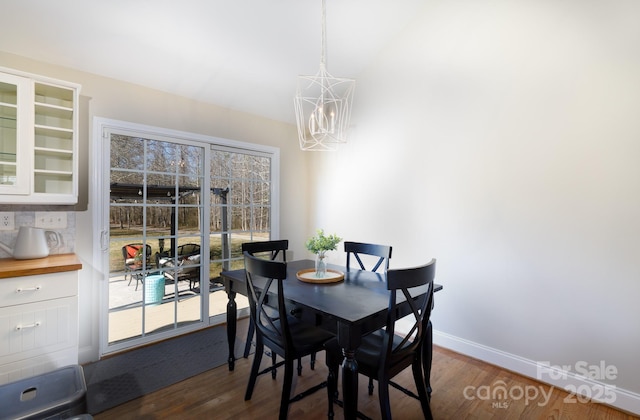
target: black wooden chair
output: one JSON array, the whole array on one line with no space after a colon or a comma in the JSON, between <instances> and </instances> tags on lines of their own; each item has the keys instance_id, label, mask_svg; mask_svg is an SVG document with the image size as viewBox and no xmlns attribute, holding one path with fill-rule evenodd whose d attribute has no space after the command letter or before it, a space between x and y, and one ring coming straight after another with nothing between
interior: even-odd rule
<instances>
[{"instance_id":1,"label":"black wooden chair","mask_svg":"<svg viewBox=\"0 0 640 420\"><path fill-rule=\"evenodd\" d=\"M286 252L288 249L288 240L275 240L271 241L250 242L242 243L242 252L249 252L250 255L257 256L263 256L268 259L274 261L281 255L281 260L286 263ZM254 323L250 319L243 357L247 358L250 352L255 329Z\"/></svg>"},{"instance_id":2,"label":"black wooden chair","mask_svg":"<svg viewBox=\"0 0 640 420\"><path fill-rule=\"evenodd\" d=\"M348 241L344 241L344 249L347 254L346 265L347 270L349 270L351 266L351 258L353 257L356 261L360 269L368 271L375 272L381 267L383 271L389 268L389 262L392 252L392 246L365 243ZM371 261L363 260L364 255L374 257ZM365 267L365 262L371 262L370 269Z\"/></svg>"},{"instance_id":3,"label":"black wooden chair","mask_svg":"<svg viewBox=\"0 0 640 420\"><path fill-rule=\"evenodd\" d=\"M382 419L391 419L389 396L389 385L390 385L419 400L425 419L432 419L429 403L429 397L424 375L423 345L427 345L425 338L433 301L433 282L435 275L435 260L431 260L428 264L413 268L387 270L387 288L390 294L385 328L365 336L355 355L359 372L378 381L378 392ZM327 365L329 369L328 384L329 418L333 418L333 404L337 397L337 382L339 367L343 359L342 350L336 338L325 343ZM391 381L392 378L411 365L418 395ZM396 322L406 316L403 323L410 318L413 322L407 335L395 334ZM407 312L402 305L411 307ZM426 286L427 293L423 294Z\"/></svg>"},{"instance_id":4,"label":"black wooden chair","mask_svg":"<svg viewBox=\"0 0 640 420\"><path fill-rule=\"evenodd\" d=\"M245 251L244 256L247 288L251 317L255 325L256 339L256 349L245 396L245 400L250 400L253 392L257 377L262 374L272 371L283 364L285 368L279 415L280 420L287 418L289 404L326 386L326 381L292 398L291 393L293 380L294 360L322 350L325 342L333 337L331 333L300 321L290 314L285 305L283 283L287 276L287 263L258 258ZM260 365L265 345L273 352L284 360L261 371Z\"/></svg>"},{"instance_id":5,"label":"black wooden chair","mask_svg":"<svg viewBox=\"0 0 640 420\"><path fill-rule=\"evenodd\" d=\"M358 264L360 270L375 272L381 267L383 272L389 268L389 263L392 253L392 246L349 241L344 241L344 249L347 255L346 260L346 267L348 272L351 266L351 258L353 257ZM371 396L374 390L373 379L369 378L368 392ZM383 281L384 277L380 276L380 280ZM366 269L367 265L370 269Z\"/></svg>"},{"instance_id":6,"label":"black wooden chair","mask_svg":"<svg viewBox=\"0 0 640 420\"><path fill-rule=\"evenodd\" d=\"M273 240L271 241L249 242L242 244L242 252L246 251L255 256L259 256L273 261L278 260L280 254L281 255L280 259L284 262L286 262L286 252L288 249L288 240ZM247 358L250 352L255 330L253 323L250 319L243 357ZM315 367L316 355L314 352L311 356L310 365L312 371ZM302 375L302 364L299 358L297 367L298 375ZM276 355L272 354L273 363L276 364ZM272 376L276 378L276 371L275 368L272 372Z\"/></svg>"},{"instance_id":7,"label":"black wooden chair","mask_svg":"<svg viewBox=\"0 0 640 420\"><path fill-rule=\"evenodd\" d=\"M124 261L124 279L126 280L128 274L130 276L128 285L130 285L132 280L135 278L136 282L135 290L137 290L139 282L143 282L144 278L145 269L149 269L151 266L151 257L152 249L149 244L135 243L129 244L122 247L122 253Z\"/></svg>"}]
</instances>

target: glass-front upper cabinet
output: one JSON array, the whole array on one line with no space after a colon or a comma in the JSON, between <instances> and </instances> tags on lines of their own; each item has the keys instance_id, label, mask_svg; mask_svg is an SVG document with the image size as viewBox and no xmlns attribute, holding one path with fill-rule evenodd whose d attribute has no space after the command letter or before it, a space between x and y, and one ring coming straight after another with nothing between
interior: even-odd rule
<instances>
[{"instance_id":1,"label":"glass-front upper cabinet","mask_svg":"<svg viewBox=\"0 0 640 420\"><path fill-rule=\"evenodd\" d=\"M0 193L25 195L29 193L29 175L27 165L19 165L19 162L28 159L27 153L29 132L28 131L28 121L23 121L24 115L19 113L19 108L25 106L29 99L28 91L29 85L28 80L16 76L0 74Z\"/></svg>"},{"instance_id":2,"label":"glass-front upper cabinet","mask_svg":"<svg viewBox=\"0 0 640 420\"><path fill-rule=\"evenodd\" d=\"M0 203L49 204L75 204L77 200L78 167L77 156L78 132L78 109L79 85L25 74L11 74L4 69L0 69Z\"/></svg>"}]
</instances>

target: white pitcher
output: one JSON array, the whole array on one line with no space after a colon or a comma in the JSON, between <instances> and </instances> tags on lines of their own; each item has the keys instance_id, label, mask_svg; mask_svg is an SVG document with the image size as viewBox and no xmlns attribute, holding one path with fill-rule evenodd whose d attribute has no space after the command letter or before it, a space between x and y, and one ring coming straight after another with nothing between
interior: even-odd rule
<instances>
[{"instance_id":1,"label":"white pitcher","mask_svg":"<svg viewBox=\"0 0 640 420\"><path fill-rule=\"evenodd\" d=\"M12 255L16 259L30 259L43 258L49 256L49 249L45 235L45 230L33 227L20 226L14 249L0 242L0 248Z\"/></svg>"}]
</instances>

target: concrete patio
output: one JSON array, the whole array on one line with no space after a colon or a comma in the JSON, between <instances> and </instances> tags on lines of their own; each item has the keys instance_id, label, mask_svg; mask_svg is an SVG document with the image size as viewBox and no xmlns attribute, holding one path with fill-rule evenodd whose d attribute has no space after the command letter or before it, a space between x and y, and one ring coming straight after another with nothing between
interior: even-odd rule
<instances>
[{"instance_id":1,"label":"concrete patio","mask_svg":"<svg viewBox=\"0 0 640 420\"><path fill-rule=\"evenodd\" d=\"M144 315L144 330L145 334L163 330L172 326L176 323L181 325L192 322L200 322L200 309L199 288L190 289L187 281L178 282L177 287L173 282L164 284L164 293L161 303L150 304L149 297L150 290L144 291L146 285L139 283L136 291L136 280L129 281L129 277L125 280L123 275L117 275L109 279L109 342L112 343L140 336L142 332L143 320ZM223 287L217 283L211 283L210 287L209 300L209 316L225 314L228 299ZM239 308L249 306L246 297L239 295L236 299ZM143 297L147 297L147 304L143 306Z\"/></svg>"}]
</instances>

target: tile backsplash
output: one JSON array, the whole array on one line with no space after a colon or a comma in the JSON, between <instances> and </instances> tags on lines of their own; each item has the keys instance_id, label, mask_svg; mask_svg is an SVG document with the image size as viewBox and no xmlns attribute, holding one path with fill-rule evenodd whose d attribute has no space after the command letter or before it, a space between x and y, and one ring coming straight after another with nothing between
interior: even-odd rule
<instances>
[{"instance_id":1,"label":"tile backsplash","mask_svg":"<svg viewBox=\"0 0 640 420\"><path fill-rule=\"evenodd\" d=\"M75 218L75 212L69 211L65 213L67 217L67 221L66 228L62 229L45 229L58 232L62 237L62 242L58 247L50 249L50 254L61 254L75 252L76 221ZM18 233L19 226L36 226L36 211L16 211L14 220L15 230L0 230L0 242L13 249ZM0 258L9 258L12 256L0 248Z\"/></svg>"}]
</instances>

